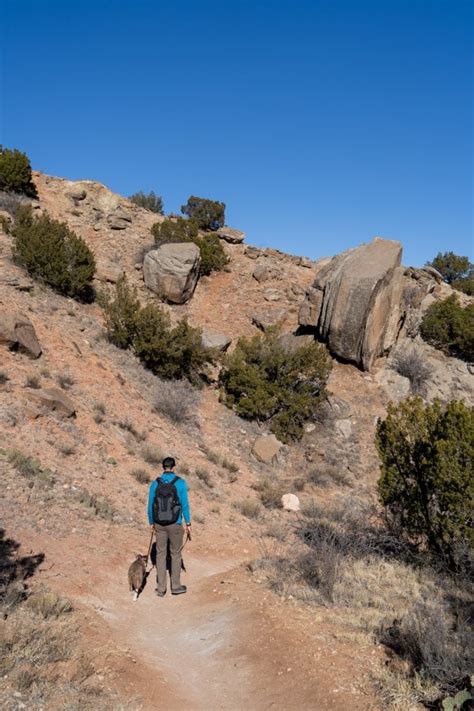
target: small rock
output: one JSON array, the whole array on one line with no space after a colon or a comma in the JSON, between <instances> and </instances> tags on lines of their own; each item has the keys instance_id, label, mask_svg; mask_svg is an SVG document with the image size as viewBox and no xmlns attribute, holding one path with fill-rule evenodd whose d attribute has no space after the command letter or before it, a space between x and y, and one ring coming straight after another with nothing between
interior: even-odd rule
<instances>
[{"instance_id":1,"label":"small rock","mask_svg":"<svg viewBox=\"0 0 474 711\"><path fill-rule=\"evenodd\" d=\"M252 314L252 322L260 329L265 332L267 330L271 327L282 324L285 320L288 312L284 309L269 309L263 312Z\"/></svg>"},{"instance_id":2,"label":"small rock","mask_svg":"<svg viewBox=\"0 0 474 711\"><path fill-rule=\"evenodd\" d=\"M283 495L281 499L282 506L285 511L291 511L296 512L300 511L300 502L298 497L294 494L289 493Z\"/></svg>"},{"instance_id":3,"label":"small rock","mask_svg":"<svg viewBox=\"0 0 474 711\"><path fill-rule=\"evenodd\" d=\"M342 419L336 421L335 426L337 431L346 439L350 437L352 433L352 423L350 419Z\"/></svg>"},{"instance_id":4,"label":"small rock","mask_svg":"<svg viewBox=\"0 0 474 711\"><path fill-rule=\"evenodd\" d=\"M275 289L269 288L264 290L263 295L265 300L273 302L281 300L282 296L281 292Z\"/></svg>"},{"instance_id":5,"label":"small rock","mask_svg":"<svg viewBox=\"0 0 474 711\"><path fill-rule=\"evenodd\" d=\"M212 333L207 331L203 331L202 336L202 343L203 347L212 349L216 349L222 352L226 351L231 343L232 339L225 335L216 333Z\"/></svg>"},{"instance_id":6,"label":"small rock","mask_svg":"<svg viewBox=\"0 0 474 711\"><path fill-rule=\"evenodd\" d=\"M103 282L117 283L124 274L124 269L117 264L109 261L98 261L96 268L96 279Z\"/></svg>"}]
</instances>

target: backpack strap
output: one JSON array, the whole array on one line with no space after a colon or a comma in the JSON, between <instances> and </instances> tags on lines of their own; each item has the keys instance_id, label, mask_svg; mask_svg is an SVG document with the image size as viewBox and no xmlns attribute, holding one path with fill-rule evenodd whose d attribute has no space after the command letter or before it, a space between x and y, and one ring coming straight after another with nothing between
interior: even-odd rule
<instances>
[{"instance_id":1,"label":"backpack strap","mask_svg":"<svg viewBox=\"0 0 474 711\"><path fill-rule=\"evenodd\" d=\"M180 478L179 476L175 475L173 479L170 483L171 484L175 484Z\"/></svg>"}]
</instances>

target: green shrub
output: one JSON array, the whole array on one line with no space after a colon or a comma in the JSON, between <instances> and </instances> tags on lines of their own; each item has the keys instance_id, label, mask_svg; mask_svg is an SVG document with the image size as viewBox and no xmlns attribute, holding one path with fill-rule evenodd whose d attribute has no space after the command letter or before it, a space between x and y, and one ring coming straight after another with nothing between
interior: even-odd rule
<instances>
[{"instance_id":1,"label":"green shrub","mask_svg":"<svg viewBox=\"0 0 474 711\"><path fill-rule=\"evenodd\" d=\"M423 339L447 354L470 361L474 360L474 303L463 309L460 305L457 296L453 295L444 300L433 304L427 310L421 323L420 330Z\"/></svg>"},{"instance_id":2,"label":"green shrub","mask_svg":"<svg viewBox=\"0 0 474 711\"><path fill-rule=\"evenodd\" d=\"M156 223L152 226L151 231L157 247L163 244L170 243L193 242L199 247L201 256L200 275L208 275L212 272L222 270L229 261L219 239L216 235L208 234L200 236L198 230L198 225L193 221L178 217L177 219L166 219L160 223Z\"/></svg>"},{"instance_id":3,"label":"green shrub","mask_svg":"<svg viewBox=\"0 0 474 711\"><path fill-rule=\"evenodd\" d=\"M221 202L198 197L194 196L190 196L186 204L181 207L181 212L186 215L192 220L197 223L198 227L205 230L215 231L224 225L225 217L225 204Z\"/></svg>"},{"instance_id":4,"label":"green shrub","mask_svg":"<svg viewBox=\"0 0 474 711\"><path fill-rule=\"evenodd\" d=\"M212 234L208 234L199 238L196 242L200 250L201 261L200 270L200 275L208 275L214 271L222 271L228 263L228 259L222 246L221 242L217 236Z\"/></svg>"},{"instance_id":5,"label":"green shrub","mask_svg":"<svg viewBox=\"0 0 474 711\"><path fill-rule=\"evenodd\" d=\"M32 173L29 159L26 154L16 149L11 150L0 146L0 190L16 193L21 193L33 198L37 196L37 192L32 180Z\"/></svg>"},{"instance_id":6,"label":"green shrub","mask_svg":"<svg viewBox=\"0 0 474 711\"><path fill-rule=\"evenodd\" d=\"M12 233L14 242L13 249L15 261L26 269L31 276L41 280L63 295L90 301L92 294L92 282L95 270L95 257L83 239L70 230L66 224L52 219L47 213L37 217L33 216L31 208L19 208Z\"/></svg>"},{"instance_id":7,"label":"green shrub","mask_svg":"<svg viewBox=\"0 0 474 711\"><path fill-rule=\"evenodd\" d=\"M120 348L125 349L132 346L136 333L136 320L141 308L136 289L129 286L125 276L122 276L116 284L115 294L115 298L111 299L109 295L104 293L99 295L99 300L104 311L106 328L109 340L115 345Z\"/></svg>"},{"instance_id":8,"label":"green shrub","mask_svg":"<svg viewBox=\"0 0 474 711\"><path fill-rule=\"evenodd\" d=\"M443 277L448 284L452 284L453 282L466 276L474 267L467 256L460 256L451 251L443 253L439 252L432 262L428 262L427 265L435 268Z\"/></svg>"},{"instance_id":9,"label":"green shrub","mask_svg":"<svg viewBox=\"0 0 474 711\"><path fill-rule=\"evenodd\" d=\"M143 191L139 191L129 197L130 201L139 206L146 209L158 214L163 214L163 201L161 196L158 196L152 191L147 194L146 195Z\"/></svg>"},{"instance_id":10,"label":"green shrub","mask_svg":"<svg viewBox=\"0 0 474 711\"><path fill-rule=\"evenodd\" d=\"M262 421L271 420L271 430L284 442L302 438L304 422L314 414L325 395L325 387L331 366L331 362L324 347L315 342L303 345L290 351L282 344L276 330L262 335L257 335L250 339L240 338L236 348L226 359L220 378L224 402L242 417Z\"/></svg>"},{"instance_id":11,"label":"green shrub","mask_svg":"<svg viewBox=\"0 0 474 711\"><path fill-rule=\"evenodd\" d=\"M453 288L466 294L474 297L474 269L472 269L466 276L455 280L451 284Z\"/></svg>"},{"instance_id":12,"label":"green shrub","mask_svg":"<svg viewBox=\"0 0 474 711\"><path fill-rule=\"evenodd\" d=\"M153 303L142 307L137 299L136 290L130 288L125 278L117 282L115 298L101 296L101 301L105 314L105 322L109 340L119 347L132 349L145 366L156 375L168 380L185 378L196 384L200 382L199 374L207 363L211 362L213 355L201 345L201 330L191 327L184 319L172 328L169 316Z\"/></svg>"},{"instance_id":13,"label":"green shrub","mask_svg":"<svg viewBox=\"0 0 474 711\"><path fill-rule=\"evenodd\" d=\"M471 522L474 500L474 408L469 408L462 402L453 401L444 407L438 402L426 406L420 398L413 398L389 407L386 419L377 423L376 442L381 462L381 474L378 484L379 497L386 510L389 519L402 535L422 545L427 545L433 552L446 558L452 567L457 565L460 553L474 538Z\"/></svg>"},{"instance_id":14,"label":"green shrub","mask_svg":"<svg viewBox=\"0 0 474 711\"><path fill-rule=\"evenodd\" d=\"M154 238L157 247L163 244L170 243L176 243L196 241L198 237L198 225L193 221L179 217L175 219L166 219L161 222L156 222L151 228L151 232Z\"/></svg>"}]
</instances>

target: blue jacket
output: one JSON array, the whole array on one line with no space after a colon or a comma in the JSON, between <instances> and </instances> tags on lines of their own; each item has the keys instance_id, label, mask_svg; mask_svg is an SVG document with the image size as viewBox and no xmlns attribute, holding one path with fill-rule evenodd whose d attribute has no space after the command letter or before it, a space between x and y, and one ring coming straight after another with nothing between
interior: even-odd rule
<instances>
[{"instance_id":1,"label":"blue jacket","mask_svg":"<svg viewBox=\"0 0 474 711\"><path fill-rule=\"evenodd\" d=\"M185 523L191 523L191 518L187 485L184 479L179 478L175 484L178 496L181 506L181 513L177 521L177 524L181 524L184 517ZM155 493L157 486L157 482L155 479L150 485L148 503L148 520L150 525L153 524L153 504ZM172 472L166 472L161 475L162 482L171 482L176 475Z\"/></svg>"}]
</instances>

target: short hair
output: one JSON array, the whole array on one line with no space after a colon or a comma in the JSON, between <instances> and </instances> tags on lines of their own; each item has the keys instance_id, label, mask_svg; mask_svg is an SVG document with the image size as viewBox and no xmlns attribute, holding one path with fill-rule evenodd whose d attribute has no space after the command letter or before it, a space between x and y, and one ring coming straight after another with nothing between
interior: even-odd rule
<instances>
[{"instance_id":1,"label":"short hair","mask_svg":"<svg viewBox=\"0 0 474 711\"><path fill-rule=\"evenodd\" d=\"M162 462L162 465L164 469L172 469L174 468L176 463L174 458L170 457L165 457Z\"/></svg>"}]
</instances>

